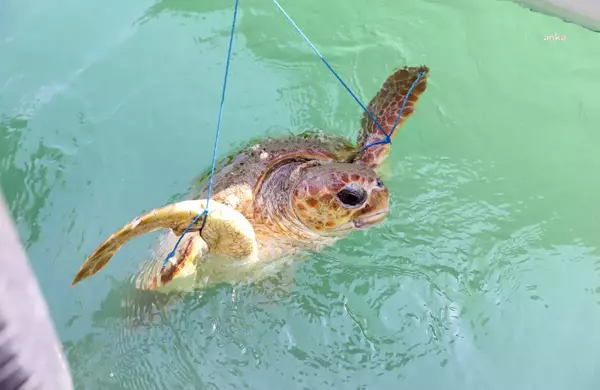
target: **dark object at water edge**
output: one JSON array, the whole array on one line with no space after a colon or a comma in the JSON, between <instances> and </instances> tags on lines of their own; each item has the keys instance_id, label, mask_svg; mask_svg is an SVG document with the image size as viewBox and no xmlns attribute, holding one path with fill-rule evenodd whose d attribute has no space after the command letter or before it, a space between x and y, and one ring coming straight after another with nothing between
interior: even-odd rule
<instances>
[{"instance_id":1,"label":"dark object at water edge","mask_svg":"<svg viewBox=\"0 0 600 390\"><path fill-rule=\"evenodd\" d=\"M42 296L37 280L31 268L1 192L0 193L0 267L0 339L0 390L73 390L73 385L68 366L63 354L62 348L54 329L46 302Z\"/></svg>"}]
</instances>

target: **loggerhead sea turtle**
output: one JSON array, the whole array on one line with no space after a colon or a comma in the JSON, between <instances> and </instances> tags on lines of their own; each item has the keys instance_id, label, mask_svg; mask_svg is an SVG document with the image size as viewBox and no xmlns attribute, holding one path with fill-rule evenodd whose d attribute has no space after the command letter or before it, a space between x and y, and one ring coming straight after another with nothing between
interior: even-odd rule
<instances>
[{"instance_id":1,"label":"loggerhead sea turtle","mask_svg":"<svg viewBox=\"0 0 600 390\"><path fill-rule=\"evenodd\" d=\"M385 220L389 212L389 195L386 187L375 171L389 154L390 144L383 143L361 150L364 146L384 139L385 135L367 115L363 114L357 145L353 145L346 138L311 132L280 139L269 138L244 148L231 158L220 163L214 174L212 196L210 200L205 225L201 228L204 217L200 218L182 239L175 255L165 267L160 266L165 257L157 256L151 261L153 268L143 272L145 278L138 280L138 289L156 289L173 284L175 280L195 278L198 267L205 266L208 254L221 256L218 262L232 266L243 264L266 264L273 260L305 250L318 250L337 241L349 232L375 225ZM172 246L185 229L205 208L208 186L206 182L195 198L153 210L138 217L113 234L96 249L83 264L73 280L72 285L91 276L104 267L119 248L133 237L163 228L171 228L164 237L164 244ZM425 66L400 68L387 78L382 87L369 104L368 109L387 133L392 130L400 108L408 94L399 127L411 116L418 98L426 89L429 69ZM409 88L420 78L409 95Z\"/></svg>"}]
</instances>

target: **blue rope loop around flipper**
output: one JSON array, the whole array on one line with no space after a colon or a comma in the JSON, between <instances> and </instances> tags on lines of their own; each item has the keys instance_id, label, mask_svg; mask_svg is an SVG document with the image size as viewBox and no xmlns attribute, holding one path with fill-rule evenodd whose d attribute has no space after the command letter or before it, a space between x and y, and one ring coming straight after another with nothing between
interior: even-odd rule
<instances>
[{"instance_id":1,"label":"blue rope loop around flipper","mask_svg":"<svg viewBox=\"0 0 600 390\"><path fill-rule=\"evenodd\" d=\"M177 249L182 239L189 230L198 220L204 216L203 222L199 230L202 231L206 223L208 212L208 203L211 197L217 150L225 98L225 94L229 72L233 41L235 28L239 6L239 0L235 0L233 19L229 39L229 46L226 59L226 66L223 83L217 124L213 150L211 170L209 178L209 182L207 198L207 205L204 211L197 216L186 228L177 241L172 251L168 254L163 263L163 269L170 259L174 257ZM277 7L318 56L330 71L345 88L378 128L385 136L383 140L376 141L367 145L360 149L360 152L370 147L381 144L392 144L391 138L400 120L407 101L408 97L424 73L420 72L417 78L408 91L406 95L394 125L389 135L372 114L322 55L282 7L277 0L272 0Z\"/></svg>"},{"instance_id":2,"label":"blue rope loop around flipper","mask_svg":"<svg viewBox=\"0 0 600 390\"><path fill-rule=\"evenodd\" d=\"M399 111L399 113L389 135L388 135L382 140L371 143L367 145L360 149L360 151L363 151L370 147L380 144L392 144L391 138L395 131L398 125L401 118L407 102L407 100L414 88L421 78L424 72L420 72L418 75L416 80L412 84L404 98L403 103Z\"/></svg>"}]
</instances>

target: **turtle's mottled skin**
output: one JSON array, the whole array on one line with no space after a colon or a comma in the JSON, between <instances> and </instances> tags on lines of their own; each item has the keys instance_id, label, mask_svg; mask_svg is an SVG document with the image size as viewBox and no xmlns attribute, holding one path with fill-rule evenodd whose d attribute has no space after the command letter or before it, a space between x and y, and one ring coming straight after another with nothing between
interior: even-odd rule
<instances>
[{"instance_id":1,"label":"turtle's mottled skin","mask_svg":"<svg viewBox=\"0 0 600 390\"><path fill-rule=\"evenodd\" d=\"M354 145L344 138L312 132L280 139L266 139L244 148L231 159L223 162L215 170L211 201L230 207L245 217L254 230L256 247L253 261L263 263L304 250L317 250L336 241L351 231L372 226L383 221L389 213L389 195L386 187L375 171L389 154L390 144L382 144L360 151L363 146L383 139L385 135L364 113L358 138L358 144ZM368 108L387 133L391 131L406 94L421 72L422 76L408 97L398 128L412 115L417 100L426 88L428 67L404 67L389 76L378 93L371 101ZM178 272L190 273L197 263L206 246L204 236L196 230L186 235L181 242L175 272L171 269L169 279L159 283L160 276L144 283L145 288L155 288L179 276ZM102 268L99 260L81 267L79 281ZM163 244L172 245L181 231L168 232ZM207 195L207 181L194 199L204 199Z\"/></svg>"}]
</instances>

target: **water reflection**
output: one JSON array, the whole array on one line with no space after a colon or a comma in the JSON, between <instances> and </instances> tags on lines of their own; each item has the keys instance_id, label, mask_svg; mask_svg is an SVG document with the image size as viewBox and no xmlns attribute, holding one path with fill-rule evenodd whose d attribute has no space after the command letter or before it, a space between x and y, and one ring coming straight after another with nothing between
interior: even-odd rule
<instances>
[{"instance_id":1,"label":"water reflection","mask_svg":"<svg viewBox=\"0 0 600 390\"><path fill-rule=\"evenodd\" d=\"M19 229L21 237L26 247L30 247L41 235L41 214L49 195L57 181L62 176L64 155L60 149L50 147L40 141L36 149L23 160L24 148L22 141L23 136L28 130L28 121L18 116L12 117L3 116L0 120L0 186L6 197L10 211Z\"/></svg>"}]
</instances>

